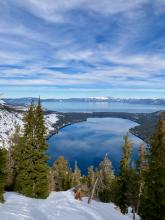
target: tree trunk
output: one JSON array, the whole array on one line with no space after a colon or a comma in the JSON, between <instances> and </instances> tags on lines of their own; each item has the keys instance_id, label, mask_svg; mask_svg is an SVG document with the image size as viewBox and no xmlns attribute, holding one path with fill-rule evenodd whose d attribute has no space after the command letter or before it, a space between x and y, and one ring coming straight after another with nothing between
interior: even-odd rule
<instances>
[{"instance_id":1,"label":"tree trunk","mask_svg":"<svg viewBox=\"0 0 165 220\"><path fill-rule=\"evenodd\" d=\"M55 191L55 187L54 174L53 170L51 170L50 173L49 186L49 192Z\"/></svg>"},{"instance_id":2,"label":"tree trunk","mask_svg":"<svg viewBox=\"0 0 165 220\"><path fill-rule=\"evenodd\" d=\"M98 180L98 177L97 177L92 189L91 194L88 200L88 204L90 204L93 198L95 191Z\"/></svg>"},{"instance_id":3,"label":"tree trunk","mask_svg":"<svg viewBox=\"0 0 165 220\"><path fill-rule=\"evenodd\" d=\"M143 183L140 183L139 193L138 198L136 210L136 213L139 214L140 200L141 195L142 193Z\"/></svg>"},{"instance_id":4,"label":"tree trunk","mask_svg":"<svg viewBox=\"0 0 165 220\"><path fill-rule=\"evenodd\" d=\"M133 216L133 220L135 220L136 216L135 215L135 206L133 206L132 210Z\"/></svg>"}]
</instances>

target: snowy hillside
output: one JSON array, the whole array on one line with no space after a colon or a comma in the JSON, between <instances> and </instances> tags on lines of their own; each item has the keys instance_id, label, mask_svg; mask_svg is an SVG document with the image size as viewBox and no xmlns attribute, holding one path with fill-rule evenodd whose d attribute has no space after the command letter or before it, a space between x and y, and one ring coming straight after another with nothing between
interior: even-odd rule
<instances>
[{"instance_id":1,"label":"snowy hillside","mask_svg":"<svg viewBox=\"0 0 165 220\"><path fill-rule=\"evenodd\" d=\"M87 204L87 199L83 197L83 201L79 201L75 200L72 191L67 191L65 192L52 192L49 197L45 200L28 198L24 196L14 193L6 193L5 198L6 202L4 204L0 204L0 219L7 220L130 220L129 216L125 216L115 209L113 204L107 204L99 202L93 201L91 205Z\"/></svg>"},{"instance_id":2,"label":"snowy hillside","mask_svg":"<svg viewBox=\"0 0 165 220\"><path fill-rule=\"evenodd\" d=\"M23 127L23 113L19 113L15 111L8 111L8 110L4 108L2 110L0 107L0 147L4 147L3 146L7 148L9 147L9 143L8 138L15 130L16 125L19 125L22 129ZM54 130L53 126L58 120L58 115L54 113L55 114L50 114L45 116L46 127L48 128L48 134Z\"/></svg>"},{"instance_id":3,"label":"snowy hillside","mask_svg":"<svg viewBox=\"0 0 165 220\"><path fill-rule=\"evenodd\" d=\"M0 99L0 104L2 105L6 103L4 101Z\"/></svg>"}]
</instances>

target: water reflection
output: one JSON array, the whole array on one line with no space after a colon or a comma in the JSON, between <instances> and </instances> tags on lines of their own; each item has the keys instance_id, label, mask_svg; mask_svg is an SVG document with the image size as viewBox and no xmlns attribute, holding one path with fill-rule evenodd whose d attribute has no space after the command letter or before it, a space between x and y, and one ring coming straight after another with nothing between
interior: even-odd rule
<instances>
[{"instance_id":1,"label":"water reflection","mask_svg":"<svg viewBox=\"0 0 165 220\"><path fill-rule=\"evenodd\" d=\"M87 120L87 122L78 123L64 128L57 134L51 137L48 141L49 148L48 150L48 154L50 158L49 162L50 166L56 158L62 155L69 161L72 167L73 167L75 159L77 160L79 166L84 173L86 173L87 167L91 165L97 166L103 158L106 153L108 153L111 160L113 164L114 169L117 170L119 165L119 162L121 158L121 149L123 142L123 137L130 128L136 126L137 124L131 121L123 119L113 118L93 118ZM133 158L136 159L139 145L142 141L138 138L130 134L129 135L130 139L134 142L133 149Z\"/></svg>"}]
</instances>

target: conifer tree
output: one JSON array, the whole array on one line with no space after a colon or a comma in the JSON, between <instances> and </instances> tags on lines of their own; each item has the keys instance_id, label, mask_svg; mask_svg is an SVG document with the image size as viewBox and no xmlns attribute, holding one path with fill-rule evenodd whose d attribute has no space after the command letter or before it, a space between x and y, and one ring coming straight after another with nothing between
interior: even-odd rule
<instances>
[{"instance_id":1,"label":"conifer tree","mask_svg":"<svg viewBox=\"0 0 165 220\"><path fill-rule=\"evenodd\" d=\"M37 108L35 107L33 101L31 104L25 116L24 122L25 120L24 131L23 136L19 138L19 143L15 145L13 155L14 161L15 183L15 190L27 196L38 198L45 198L48 196L49 182L49 169L47 163L47 158L45 154L47 147L45 140L45 129L42 109L40 99Z\"/></svg>"},{"instance_id":2,"label":"conifer tree","mask_svg":"<svg viewBox=\"0 0 165 220\"><path fill-rule=\"evenodd\" d=\"M89 167L88 168L87 182L87 186L89 190L90 191L91 191L95 182L96 178L96 174L94 170L94 168L95 167L91 166Z\"/></svg>"},{"instance_id":3,"label":"conifer tree","mask_svg":"<svg viewBox=\"0 0 165 220\"><path fill-rule=\"evenodd\" d=\"M127 213L128 207L130 204L129 200L128 195L129 188L128 183L130 171L131 154L132 148L132 144L130 140L129 141L128 132L125 137L124 135L124 144L122 149L123 153L122 159L120 163L120 167L119 176L118 180L119 188L118 194L116 200L116 204L120 207L121 211L123 214Z\"/></svg>"},{"instance_id":4,"label":"conifer tree","mask_svg":"<svg viewBox=\"0 0 165 220\"><path fill-rule=\"evenodd\" d=\"M139 199L139 177L136 166L134 165L132 165L129 172L128 179L128 190L126 196L127 194L128 200L128 205L130 204L131 208L132 206L133 220L135 220L135 214L136 212Z\"/></svg>"},{"instance_id":5,"label":"conifer tree","mask_svg":"<svg viewBox=\"0 0 165 220\"><path fill-rule=\"evenodd\" d=\"M13 144L11 148L11 154L13 162L13 166L11 171L13 175L13 183L12 183L14 190L18 192L23 193L22 191L21 182L21 172L24 172L26 167L24 166L25 164L25 152L26 148L25 141L24 137L20 136L17 140L17 143Z\"/></svg>"},{"instance_id":6,"label":"conifer tree","mask_svg":"<svg viewBox=\"0 0 165 220\"><path fill-rule=\"evenodd\" d=\"M36 139L38 142L37 144L39 149L44 151L47 150L47 145L45 141L45 137L47 130L45 126L45 124L43 112L40 98L39 98L37 107L36 108L35 113L36 123L35 121L36 126L35 127Z\"/></svg>"},{"instance_id":7,"label":"conifer tree","mask_svg":"<svg viewBox=\"0 0 165 220\"><path fill-rule=\"evenodd\" d=\"M77 161L75 161L74 172L73 170L72 177L72 187L74 187L80 185L81 181L81 172L79 168L78 169Z\"/></svg>"},{"instance_id":8,"label":"conifer tree","mask_svg":"<svg viewBox=\"0 0 165 220\"><path fill-rule=\"evenodd\" d=\"M1 148L0 151L0 202L3 202L4 201L3 194L5 190L5 187L7 183L7 150L3 148Z\"/></svg>"},{"instance_id":9,"label":"conifer tree","mask_svg":"<svg viewBox=\"0 0 165 220\"><path fill-rule=\"evenodd\" d=\"M120 189L119 180L119 176L115 176L112 182L111 189L111 202L116 203L114 204L118 205L118 200Z\"/></svg>"},{"instance_id":10,"label":"conifer tree","mask_svg":"<svg viewBox=\"0 0 165 220\"><path fill-rule=\"evenodd\" d=\"M165 122L163 118L163 117L162 113L159 118L157 126L155 132L152 137L151 140L149 151L148 166L148 171L146 175L145 183L143 193L141 204L141 216L143 220L165 220Z\"/></svg>"},{"instance_id":11,"label":"conifer tree","mask_svg":"<svg viewBox=\"0 0 165 220\"><path fill-rule=\"evenodd\" d=\"M71 186L71 180L72 182L71 176L72 178L71 170L69 164L67 160L65 160L63 156L59 157L54 163L52 169L53 176L54 178L54 182L55 186L54 187L55 191L63 191L68 190Z\"/></svg>"},{"instance_id":12,"label":"conifer tree","mask_svg":"<svg viewBox=\"0 0 165 220\"><path fill-rule=\"evenodd\" d=\"M138 197L138 201L136 209L136 213L138 214L139 212L140 202L145 182L145 176L148 169L147 156L144 144L142 143L139 148L139 158L137 162L137 168L139 180L139 188L138 193L139 193Z\"/></svg>"},{"instance_id":13,"label":"conifer tree","mask_svg":"<svg viewBox=\"0 0 165 220\"><path fill-rule=\"evenodd\" d=\"M50 170L47 163L48 158L46 155L46 151L48 147L48 146L46 143L46 138L45 140L46 133L46 129L45 125L44 116L43 112L40 97L38 103L38 104L35 110L35 132L36 138L35 136L36 141L35 146L36 153L35 158L36 156L35 169L35 179L36 177L35 183L36 189L35 187L35 192L36 196L41 198L45 198L48 196L49 184L49 180Z\"/></svg>"},{"instance_id":14,"label":"conifer tree","mask_svg":"<svg viewBox=\"0 0 165 220\"><path fill-rule=\"evenodd\" d=\"M14 165L13 153L15 148L15 146L19 144L21 135L21 131L20 126L16 125L15 130L15 132L10 136L9 140L10 148L8 150L8 174L7 189L9 190L13 190L15 180Z\"/></svg>"},{"instance_id":15,"label":"conifer tree","mask_svg":"<svg viewBox=\"0 0 165 220\"><path fill-rule=\"evenodd\" d=\"M112 168L112 164L107 155L103 158L105 159L99 164L99 175L98 184L98 194L101 201L106 202L110 202L111 200L111 189L112 183L114 179L114 174Z\"/></svg>"}]
</instances>

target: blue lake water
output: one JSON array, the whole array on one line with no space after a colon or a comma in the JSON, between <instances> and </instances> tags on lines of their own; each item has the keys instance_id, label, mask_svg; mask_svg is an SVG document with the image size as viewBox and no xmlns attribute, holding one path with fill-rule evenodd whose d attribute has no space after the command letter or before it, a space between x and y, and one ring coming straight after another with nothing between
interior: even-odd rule
<instances>
[{"instance_id":1,"label":"blue lake water","mask_svg":"<svg viewBox=\"0 0 165 220\"><path fill-rule=\"evenodd\" d=\"M53 110L63 112L94 112L92 111L98 112L102 111L121 112L143 113L152 112L160 110L165 110L165 106L161 105L154 105L134 104L121 103L111 102L65 102L61 101L57 102L53 101L51 102L47 102L43 101L42 103L44 108L46 108L50 110Z\"/></svg>"},{"instance_id":2,"label":"blue lake water","mask_svg":"<svg viewBox=\"0 0 165 220\"><path fill-rule=\"evenodd\" d=\"M50 158L49 163L50 165L61 155L65 157L70 163L72 168L74 165L74 161L77 160L78 164L81 169L83 173L86 173L87 167L91 165L98 166L99 162L103 159L106 153L108 153L110 159L111 159L114 169L117 170L119 166L119 162L121 158L121 150L123 143L123 136L128 132L129 128L136 126L137 124L129 120L114 118L92 118L84 122L79 123L68 126L60 130L58 134L52 136L48 141L49 148L48 150L48 154ZM133 158L137 159L139 144L143 141L129 133L129 136L133 143Z\"/></svg>"}]
</instances>

